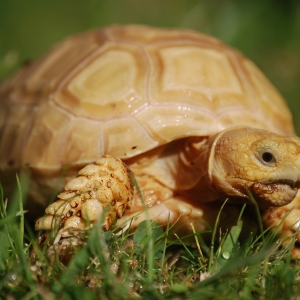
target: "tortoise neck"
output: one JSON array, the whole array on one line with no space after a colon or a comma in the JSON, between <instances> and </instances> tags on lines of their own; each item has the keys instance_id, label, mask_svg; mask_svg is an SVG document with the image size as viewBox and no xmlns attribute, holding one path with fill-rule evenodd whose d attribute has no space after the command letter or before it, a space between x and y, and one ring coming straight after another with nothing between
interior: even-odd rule
<instances>
[{"instance_id":1,"label":"tortoise neck","mask_svg":"<svg viewBox=\"0 0 300 300\"><path fill-rule=\"evenodd\" d=\"M184 194L188 195L188 197L197 201L206 202L210 202L218 199L218 194L214 188L211 175L210 166L211 149L214 142L215 137L193 137L186 139L184 150L180 158L183 168L188 168L188 172L185 172L186 176L189 177L190 187L183 192Z\"/></svg>"}]
</instances>

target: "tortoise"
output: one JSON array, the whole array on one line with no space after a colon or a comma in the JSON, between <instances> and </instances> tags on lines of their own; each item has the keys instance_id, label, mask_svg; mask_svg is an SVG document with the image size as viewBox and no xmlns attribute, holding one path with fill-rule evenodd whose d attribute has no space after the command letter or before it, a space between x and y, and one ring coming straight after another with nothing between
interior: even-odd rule
<instances>
[{"instance_id":1,"label":"tortoise","mask_svg":"<svg viewBox=\"0 0 300 300\"><path fill-rule=\"evenodd\" d=\"M62 227L57 242L69 233L68 228L89 228L105 213L103 224L106 230L132 218L131 227L135 227L148 217L162 225L176 224L178 232L184 234L191 231L191 222L198 231L207 230L207 224L214 222L221 206L227 198L230 203L224 211L224 225L230 225L237 204L252 203L251 195L256 199L266 227L278 225L283 220L279 232L288 236L296 234L296 240L300 238L297 232L300 218L298 190L300 186L300 139L295 136L291 114L281 96L255 65L240 53L215 38L188 30L165 29L136 25L126 25L94 30L68 38L56 46L40 59L27 65L12 78L3 83L0 89L1 108L0 113L0 164L2 185L7 186L14 181L10 176L21 169L29 170L31 178L27 204L31 213L41 215L42 209L48 205L45 216L36 221L36 230L50 230L54 219ZM65 184L65 191L58 196L58 201L49 205L52 193ZM143 194L144 204L132 183L133 174ZM296 242L294 254L298 254Z\"/></svg>"}]
</instances>

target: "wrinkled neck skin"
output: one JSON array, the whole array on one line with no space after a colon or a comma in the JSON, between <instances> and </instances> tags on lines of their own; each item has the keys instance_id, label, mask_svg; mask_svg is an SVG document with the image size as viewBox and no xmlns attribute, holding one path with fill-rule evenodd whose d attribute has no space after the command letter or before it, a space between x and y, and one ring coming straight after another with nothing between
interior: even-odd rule
<instances>
[{"instance_id":1,"label":"wrinkled neck skin","mask_svg":"<svg viewBox=\"0 0 300 300\"><path fill-rule=\"evenodd\" d=\"M131 160L126 161L130 168L137 177L147 174L150 175L165 186L173 190L175 194L183 195L192 201L199 201L199 194L202 203L216 200L219 195L212 187L211 180L208 173L208 169L211 147L214 139L205 137L191 137L183 140L174 141L164 146L154 149Z\"/></svg>"},{"instance_id":2,"label":"wrinkled neck skin","mask_svg":"<svg viewBox=\"0 0 300 300\"><path fill-rule=\"evenodd\" d=\"M228 198L228 194L223 192L223 190L228 192L232 189L232 194L236 195L236 193L226 181L220 180L224 173L221 169L216 172L215 168L218 168L218 163L215 163L215 148L219 139L222 134L217 134L210 137L193 137L186 140L185 146L180 156L181 169L185 170L182 177L183 182L181 186L185 188L182 193L195 201L201 201L201 203L210 202L220 199L221 200ZM221 184L224 188L219 189Z\"/></svg>"},{"instance_id":3,"label":"wrinkled neck skin","mask_svg":"<svg viewBox=\"0 0 300 300\"><path fill-rule=\"evenodd\" d=\"M193 137L186 139L184 147L178 158L181 172L180 181L178 185L180 193L186 195L190 199L194 201L200 201L203 203L214 201L220 198L220 193L215 188L211 172L211 154L213 150L216 139L216 135L211 137Z\"/></svg>"}]
</instances>

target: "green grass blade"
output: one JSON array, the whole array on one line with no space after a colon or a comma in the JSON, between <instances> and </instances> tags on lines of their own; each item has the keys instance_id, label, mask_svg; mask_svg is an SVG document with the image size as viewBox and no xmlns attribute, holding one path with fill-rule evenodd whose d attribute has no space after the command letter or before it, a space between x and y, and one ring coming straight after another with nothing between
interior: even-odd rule
<instances>
[{"instance_id":1,"label":"green grass blade","mask_svg":"<svg viewBox=\"0 0 300 300\"><path fill-rule=\"evenodd\" d=\"M148 270L146 280L147 287L150 288L152 284L153 280L154 259L153 250L153 239L150 238L149 240L147 248L147 262ZM148 212L148 207L147 207L141 190L133 174L131 174L131 179L133 183L136 188L140 198L143 205L143 207L147 217L146 219L147 225L147 233L149 237L150 237L152 232L151 229L151 223L150 216Z\"/></svg>"},{"instance_id":2,"label":"green grass blade","mask_svg":"<svg viewBox=\"0 0 300 300\"><path fill-rule=\"evenodd\" d=\"M261 214L257 203L253 196L249 190L247 190L247 195L248 193L249 198L254 206L255 208L255 210L260 231L262 239L264 240L264 233L263 235L264 231L261 217Z\"/></svg>"},{"instance_id":3,"label":"green grass blade","mask_svg":"<svg viewBox=\"0 0 300 300\"><path fill-rule=\"evenodd\" d=\"M4 199L4 197L3 189L0 183L0 216L1 218L5 218L7 216L6 211L6 207Z\"/></svg>"},{"instance_id":4,"label":"green grass blade","mask_svg":"<svg viewBox=\"0 0 300 300\"><path fill-rule=\"evenodd\" d=\"M22 212L23 212L23 205L22 190L21 184L19 178L17 174L16 173L16 178L18 190L19 198L18 196L19 202L19 211ZM23 245L24 241L24 214L22 213L20 216L20 221L19 225L20 233L20 245Z\"/></svg>"},{"instance_id":5,"label":"green grass blade","mask_svg":"<svg viewBox=\"0 0 300 300\"><path fill-rule=\"evenodd\" d=\"M232 256L236 250L238 243L238 239L240 235L243 225L243 221L239 220L237 225L232 227L230 231L226 237L224 242L221 248L220 255L217 261L220 266L221 267L222 267L229 262L228 261Z\"/></svg>"},{"instance_id":6,"label":"green grass blade","mask_svg":"<svg viewBox=\"0 0 300 300\"><path fill-rule=\"evenodd\" d=\"M210 246L210 252L208 266L208 271L209 273L212 267L212 265L214 254L214 245L216 234L217 229L219 222L222 211L226 203L227 203L228 199L226 199L222 205L218 213L214 227L212 233L211 241Z\"/></svg>"}]
</instances>

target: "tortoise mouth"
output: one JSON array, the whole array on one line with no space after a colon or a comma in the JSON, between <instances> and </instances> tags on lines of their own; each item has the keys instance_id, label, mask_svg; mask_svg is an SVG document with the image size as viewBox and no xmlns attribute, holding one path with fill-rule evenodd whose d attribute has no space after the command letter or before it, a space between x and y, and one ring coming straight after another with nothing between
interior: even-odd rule
<instances>
[{"instance_id":1,"label":"tortoise mouth","mask_svg":"<svg viewBox=\"0 0 300 300\"><path fill-rule=\"evenodd\" d=\"M272 206L283 206L288 204L293 201L297 194L300 187L300 180L296 180L290 179L285 178L285 179L266 180L258 181L248 185L248 188L250 192L254 197L257 201L258 205L262 208L266 208Z\"/></svg>"},{"instance_id":2,"label":"tortoise mouth","mask_svg":"<svg viewBox=\"0 0 300 300\"><path fill-rule=\"evenodd\" d=\"M295 181L291 179L281 179L283 180L279 180L278 183L278 184L282 184L290 186L292 188L298 188L300 187L300 183L299 181Z\"/></svg>"},{"instance_id":3,"label":"tortoise mouth","mask_svg":"<svg viewBox=\"0 0 300 300\"><path fill-rule=\"evenodd\" d=\"M265 180L258 182L264 185L282 185L287 186L294 190L298 190L300 187L300 180L296 180L296 181L292 179L287 179L288 178L284 179L270 180L265 181Z\"/></svg>"}]
</instances>

